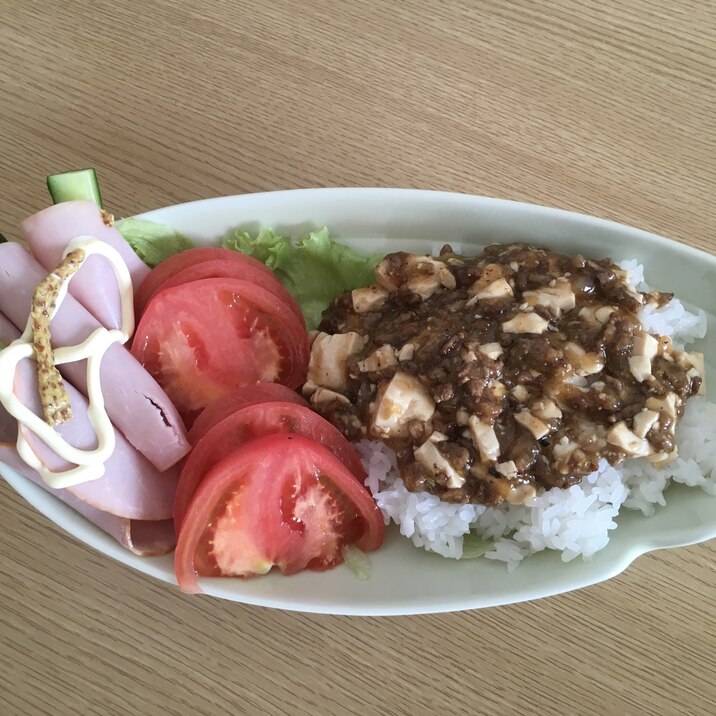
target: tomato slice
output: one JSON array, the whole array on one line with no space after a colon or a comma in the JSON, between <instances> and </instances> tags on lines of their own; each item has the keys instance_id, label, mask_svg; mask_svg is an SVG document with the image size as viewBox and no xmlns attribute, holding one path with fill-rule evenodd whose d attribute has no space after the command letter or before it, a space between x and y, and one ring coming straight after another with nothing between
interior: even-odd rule
<instances>
[{"instance_id":1,"label":"tomato slice","mask_svg":"<svg viewBox=\"0 0 716 716\"><path fill-rule=\"evenodd\" d=\"M306 436L329 449L362 484L366 474L356 450L337 428L309 408L290 402L262 402L241 408L210 429L197 443L186 460L181 473L175 497L174 516L176 527L181 530L190 502L198 487L212 468L227 455L241 445L259 437L270 434L287 433Z\"/></svg>"},{"instance_id":2,"label":"tomato slice","mask_svg":"<svg viewBox=\"0 0 716 716\"><path fill-rule=\"evenodd\" d=\"M297 392L277 383L261 383L240 388L215 400L205 408L194 422L188 434L188 438L191 444L195 445L209 430L241 408L258 403L279 401L293 403L307 407L309 404Z\"/></svg>"},{"instance_id":3,"label":"tomato slice","mask_svg":"<svg viewBox=\"0 0 716 716\"><path fill-rule=\"evenodd\" d=\"M163 387L189 426L201 410L214 400L240 387L263 382L278 382L295 389L304 381L308 365L309 349L307 334L292 312L275 296L252 283L236 279L204 279L165 290L155 296L148 306L137 327L132 345L132 353Z\"/></svg>"},{"instance_id":4,"label":"tomato slice","mask_svg":"<svg viewBox=\"0 0 716 716\"><path fill-rule=\"evenodd\" d=\"M206 260L187 267L177 272L157 287L154 291L142 304L137 299L135 308L140 315L155 295L165 289L198 280L209 278L234 278L252 282L276 296L292 311L299 321L305 328L305 321L301 310L293 297L280 283L272 273L267 273L243 262L230 261L223 258Z\"/></svg>"},{"instance_id":5,"label":"tomato slice","mask_svg":"<svg viewBox=\"0 0 716 716\"><path fill-rule=\"evenodd\" d=\"M200 592L197 576L249 577L266 573L276 566L287 576L307 568L322 572L343 562L343 546L353 544L365 551L374 551L383 544L385 529L382 515L369 493L326 448L303 436L286 434L273 434L250 442L230 453L209 472L191 502L175 553L175 571L180 588L187 592Z\"/></svg>"},{"instance_id":6,"label":"tomato slice","mask_svg":"<svg viewBox=\"0 0 716 716\"><path fill-rule=\"evenodd\" d=\"M160 286L173 276L188 267L210 260L220 260L232 263L265 273L276 280L271 270L260 261L233 250L215 247L206 247L190 249L174 255L163 261L150 272L140 286L135 288L135 310L138 316L141 316L150 298Z\"/></svg>"}]
</instances>

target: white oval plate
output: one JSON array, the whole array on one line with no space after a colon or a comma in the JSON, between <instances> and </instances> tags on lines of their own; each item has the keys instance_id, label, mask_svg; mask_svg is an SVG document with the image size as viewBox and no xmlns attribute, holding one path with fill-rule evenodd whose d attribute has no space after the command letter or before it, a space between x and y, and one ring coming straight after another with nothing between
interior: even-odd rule
<instances>
[{"instance_id":1,"label":"white oval plate","mask_svg":"<svg viewBox=\"0 0 716 716\"><path fill-rule=\"evenodd\" d=\"M716 361L716 257L649 233L607 221L548 208L483 197L415 190L346 188L298 190L216 198L160 209L141 216L172 225L201 244L216 244L227 231L239 225L253 231L265 225L295 235L327 225L335 239L369 251L415 250L435 253L445 242L472 253L487 243L520 240L546 245L561 251L617 259L637 258L644 264L649 284L676 293L685 303L708 310L709 336L696 347L707 355L708 384L714 386ZM541 553L526 560L510 575L503 564L485 560L450 561L417 549L391 527L384 548L371 556L371 578L361 582L344 566L324 574L307 572L288 578L273 574L253 580L227 579L202 579L206 594L244 603L309 612L354 615L399 615L473 609L545 597L594 584L619 574L638 556L651 550L692 544L716 537L716 500L699 489L674 486L667 491L667 505L650 518L625 510L608 546L591 560L563 563L557 553ZM5 467L3 476L27 501L64 530L100 552L151 576L175 584L172 556L142 559L122 549L110 538L46 492Z\"/></svg>"}]
</instances>

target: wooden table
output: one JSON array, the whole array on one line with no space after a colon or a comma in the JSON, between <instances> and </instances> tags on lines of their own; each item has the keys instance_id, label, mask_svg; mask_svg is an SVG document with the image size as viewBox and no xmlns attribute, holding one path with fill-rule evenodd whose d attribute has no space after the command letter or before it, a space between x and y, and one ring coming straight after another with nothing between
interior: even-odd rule
<instances>
[{"instance_id":1,"label":"wooden table","mask_svg":"<svg viewBox=\"0 0 716 716\"><path fill-rule=\"evenodd\" d=\"M67 168L97 166L106 198L119 215L212 195L321 185L426 187L514 198L610 217L716 252L715 146L716 14L713 3L567 0L503 2L282 0L270 3L107 0L48 2L5 0L0 11L0 218L2 231L12 236L22 218L47 204L44 175ZM609 583L544 601L463 614L385 619L357 619L291 614L186 596L98 556L58 531L3 485L0 503L0 713L4 715L63 714L596 714L713 714L716 709L715 543L649 555Z\"/></svg>"}]
</instances>

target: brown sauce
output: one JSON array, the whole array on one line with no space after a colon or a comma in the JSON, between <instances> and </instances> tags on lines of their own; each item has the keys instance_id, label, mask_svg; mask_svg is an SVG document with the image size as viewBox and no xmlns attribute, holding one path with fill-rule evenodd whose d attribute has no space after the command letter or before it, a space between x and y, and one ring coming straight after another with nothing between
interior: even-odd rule
<instances>
[{"instance_id":1,"label":"brown sauce","mask_svg":"<svg viewBox=\"0 0 716 716\"><path fill-rule=\"evenodd\" d=\"M674 427L683 413L685 401L703 386L698 356L674 350L669 340L644 332L637 315L647 301L661 306L672 298L671 294L637 292L623 271L609 259L596 261L521 244L489 246L480 256L464 257L445 246L438 258L402 253L388 254L376 270L377 285L339 296L326 311L313 346L308 381L303 390L315 407L350 439L382 439L396 451L402 477L409 490L431 492L446 501L495 505L501 502L522 503L534 495L537 488L566 488L595 470L601 458L616 466L626 457L643 456L658 464L675 456Z\"/></svg>"}]
</instances>

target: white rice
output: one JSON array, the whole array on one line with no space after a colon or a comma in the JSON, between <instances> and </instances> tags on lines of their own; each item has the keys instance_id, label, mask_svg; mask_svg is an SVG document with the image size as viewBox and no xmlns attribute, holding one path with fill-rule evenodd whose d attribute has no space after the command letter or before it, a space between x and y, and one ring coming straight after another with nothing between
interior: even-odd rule
<instances>
[{"instance_id":1,"label":"white rice","mask_svg":"<svg viewBox=\"0 0 716 716\"><path fill-rule=\"evenodd\" d=\"M707 328L706 313L700 309L695 312L688 311L678 298L674 298L667 305L657 308L646 306L641 312L640 317L643 327L649 332L668 336L672 338L676 347L681 348L688 344L705 336ZM643 266L634 260L620 262L620 266L628 273L631 282L639 291L651 291L650 286L645 282Z\"/></svg>"},{"instance_id":2,"label":"white rice","mask_svg":"<svg viewBox=\"0 0 716 716\"><path fill-rule=\"evenodd\" d=\"M672 480L716 494L716 405L703 398L691 398L676 432L679 457L665 468L657 469L644 459L628 460L618 469L602 461L598 470L570 488L544 491L525 505L492 507L444 503L432 494L408 492L399 476L394 453L381 442L363 441L356 445L368 473L366 483L383 514L386 524L393 520L414 545L447 557L462 557L463 537L470 532L493 542L485 558L504 561L511 572L525 556L547 549L558 550L565 562L580 556L587 560L608 544L610 531L617 527L615 520L621 508L639 510L647 516L666 503L664 492ZM678 347L704 337L706 330L706 314L702 311L693 314L675 299L660 309L645 308L642 312L642 323L648 331L671 337ZM638 290L649 290L644 281L643 268L636 260L621 263Z\"/></svg>"}]
</instances>

